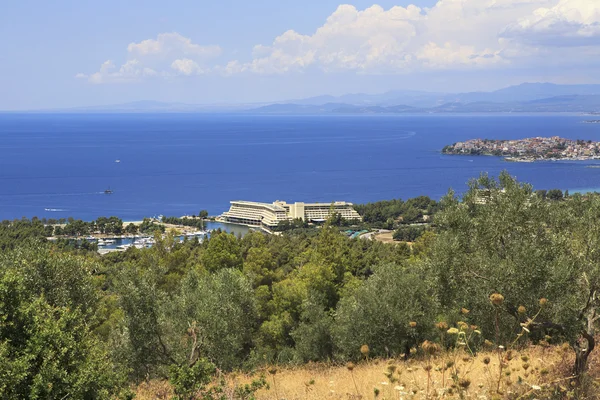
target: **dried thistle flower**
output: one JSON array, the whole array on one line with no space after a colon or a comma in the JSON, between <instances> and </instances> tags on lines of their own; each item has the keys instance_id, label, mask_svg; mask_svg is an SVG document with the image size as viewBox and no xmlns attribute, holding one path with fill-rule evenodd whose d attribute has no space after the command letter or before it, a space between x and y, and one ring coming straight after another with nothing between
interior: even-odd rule
<instances>
[{"instance_id":1,"label":"dried thistle flower","mask_svg":"<svg viewBox=\"0 0 600 400\"><path fill-rule=\"evenodd\" d=\"M346 368L350 371L353 371L354 367L355 369L355 364L351 362L349 362L346 364Z\"/></svg>"},{"instance_id":2,"label":"dried thistle flower","mask_svg":"<svg viewBox=\"0 0 600 400\"><path fill-rule=\"evenodd\" d=\"M483 358L483 361L485 365L488 365L489 364L491 360L490 361L490 357L487 356Z\"/></svg>"},{"instance_id":3,"label":"dried thistle flower","mask_svg":"<svg viewBox=\"0 0 600 400\"><path fill-rule=\"evenodd\" d=\"M466 389L470 386L471 382L468 378L461 378L458 383L461 388Z\"/></svg>"},{"instance_id":4,"label":"dried thistle flower","mask_svg":"<svg viewBox=\"0 0 600 400\"><path fill-rule=\"evenodd\" d=\"M539 301L539 305L542 307L544 307L546 304L547 306L548 300L545 298L541 298Z\"/></svg>"},{"instance_id":5,"label":"dried thistle flower","mask_svg":"<svg viewBox=\"0 0 600 400\"><path fill-rule=\"evenodd\" d=\"M518 313L522 315L526 313L526 308L522 305L518 307Z\"/></svg>"},{"instance_id":6,"label":"dried thistle flower","mask_svg":"<svg viewBox=\"0 0 600 400\"><path fill-rule=\"evenodd\" d=\"M463 309L462 307L460 311L461 313L461 314L465 315L469 313L470 311L470 310L463 307Z\"/></svg>"},{"instance_id":7,"label":"dried thistle flower","mask_svg":"<svg viewBox=\"0 0 600 400\"><path fill-rule=\"evenodd\" d=\"M446 322L442 321L436 324L437 329L441 331L445 331L448 330L448 324Z\"/></svg>"},{"instance_id":8,"label":"dried thistle flower","mask_svg":"<svg viewBox=\"0 0 600 400\"><path fill-rule=\"evenodd\" d=\"M370 350L368 345L367 344L363 344L360 348L360 350L361 354L365 357L368 357Z\"/></svg>"},{"instance_id":9,"label":"dried thistle flower","mask_svg":"<svg viewBox=\"0 0 600 400\"><path fill-rule=\"evenodd\" d=\"M425 353L430 354L428 355L433 355L440 351L440 346L437 344L433 342L427 340L423 342L421 346Z\"/></svg>"},{"instance_id":10,"label":"dried thistle flower","mask_svg":"<svg viewBox=\"0 0 600 400\"><path fill-rule=\"evenodd\" d=\"M504 296L498 293L495 293L490 296L490 301L491 301L493 305L498 306L502 305L504 301Z\"/></svg>"},{"instance_id":11,"label":"dried thistle flower","mask_svg":"<svg viewBox=\"0 0 600 400\"><path fill-rule=\"evenodd\" d=\"M415 328L417 326L417 322L413 321L411 321L410 323L409 321L409 325L411 328Z\"/></svg>"},{"instance_id":12,"label":"dried thistle flower","mask_svg":"<svg viewBox=\"0 0 600 400\"><path fill-rule=\"evenodd\" d=\"M270 373L268 374L275 375L277 372L277 368L275 367L271 367L272 368L269 368L268 372Z\"/></svg>"}]
</instances>

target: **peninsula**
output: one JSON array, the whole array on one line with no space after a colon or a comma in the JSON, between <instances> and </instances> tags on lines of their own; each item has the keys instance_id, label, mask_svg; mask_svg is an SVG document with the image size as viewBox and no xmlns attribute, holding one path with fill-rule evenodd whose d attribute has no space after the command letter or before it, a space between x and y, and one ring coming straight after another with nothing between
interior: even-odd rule
<instances>
[{"instance_id":1,"label":"peninsula","mask_svg":"<svg viewBox=\"0 0 600 400\"><path fill-rule=\"evenodd\" d=\"M526 162L530 162L542 160L581 160L600 159L600 142L566 139L556 136L552 137L539 137L514 140L503 140L475 139L457 143L443 147L442 154L463 155L488 155L505 157L506 161Z\"/></svg>"}]
</instances>

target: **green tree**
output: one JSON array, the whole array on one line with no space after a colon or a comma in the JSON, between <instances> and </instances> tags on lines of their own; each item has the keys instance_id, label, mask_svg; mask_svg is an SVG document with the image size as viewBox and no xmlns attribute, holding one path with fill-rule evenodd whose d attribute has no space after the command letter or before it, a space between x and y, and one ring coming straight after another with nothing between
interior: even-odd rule
<instances>
[{"instance_id":1,"label":"green tree","mask_svg":"<svg viewBox=\"0 0 600 400\"><path fill-rule=\"evenodd\" d=\"M546 196L548 199L556 201L564 199L563 198L563 192L559 189L553 189L547 191Z\"/></svg>"},{"instance_id":2,"label":"green tree","mask_svg":"<svg viewBox=\"0 0 600 400\"><path fill-rule=\"evenodd\" d=\"M216 271L225 268L241 268L243 263L240 244L238 240L233 234L223 233L216 233L211 236L201 256L202 264L208 271Z\"/></svg>"},{"instance_id":3,"label":"green tree","mask_svg":"<svg viewBox=\"0 0 600 400\"><path fill-rule=\"evenodd\" d=\"M0 304L2 308L0 315L0 354L3 360L0 364L0 398L85 398L109 399L119 392L121 382L106 348L92 330L99 322L97 316L98 293L90 273L93 266L83 258L64 254L50 253L46 247L41 246L36 249L24 247L0 256Z\"/></svg>"},{"instance_id":4,"label":"green tree","mask_svg":"<svg viewBox=\"0 0 600 400\"><path fill-rule=\"evenodd\" d=\"M340 300L336 313L335 324L333 328L337 355L343 359L357 359L360 355L359 348L365 344L369 345L372 355L376 357L407 354L410 347L416 345L430 334L433 327L434 319L438 311L438 306L432 297L423 277L413 269L391 264L385 264L376 268L375 273L351 293ZM416 322L416 326L411 327L410 322Z\"/></svg>"}]
</instances>

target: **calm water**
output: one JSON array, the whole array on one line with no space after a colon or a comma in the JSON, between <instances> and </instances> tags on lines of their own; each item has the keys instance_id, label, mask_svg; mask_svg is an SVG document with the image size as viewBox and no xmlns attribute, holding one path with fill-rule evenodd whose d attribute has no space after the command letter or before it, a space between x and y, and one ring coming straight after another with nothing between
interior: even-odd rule
<instances>
[{"instance_id":1,"label":"calm water","mask_svg":"<svg viewBox=\"0 0 600 400\"><path fill-rule=\"evenodd\" d=\"M228 209L228 201L236 199L263 201L322 201L345 200L357 203L396 198L406 198L425 194L439 199L450 187L459 192L466 190L466 182L484 170L496 176L503 169L538 188L551 189L588 190L600 187L600 169L585 167L595 162L508 163L493 157L443 156L439 152L444 145L476 137L503 139L558 135L569 138L600 140L600 125L581 123L583 116L327 116L169 115L56 115L0 114L0 219L38 216L57 218L71 216L84 219L115 215L129 221L159 214L179 216L207 209L213 215ZM115 192L111 196L102 192L109 187Z\"/></svg>"}]
</instances>

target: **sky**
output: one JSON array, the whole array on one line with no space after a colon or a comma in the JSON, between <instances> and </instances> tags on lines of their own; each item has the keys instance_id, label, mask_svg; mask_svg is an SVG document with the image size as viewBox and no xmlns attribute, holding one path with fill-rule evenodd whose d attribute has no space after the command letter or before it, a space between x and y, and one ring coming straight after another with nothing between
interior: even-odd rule
<instances>
[{"instance_id":1,"label":"sky","mask_svg":"<svg viewBox=\"0 0 600 400\"><path fill-rule=\"evenodd\" d=\"M327 94L380 93L392 90L423 90L441 92L487 91L525 82L600 83L600 0L360 0L344 2L329 0L126 0L105 0L101 2L85 0L1 0L0 26L0 110L49 109L114 104L145 100L205 104L269 102Z\"/></svg>"}]
</instances>

